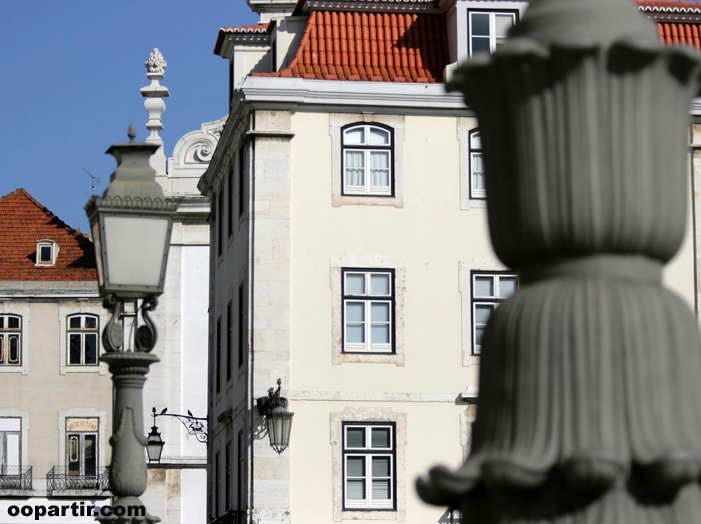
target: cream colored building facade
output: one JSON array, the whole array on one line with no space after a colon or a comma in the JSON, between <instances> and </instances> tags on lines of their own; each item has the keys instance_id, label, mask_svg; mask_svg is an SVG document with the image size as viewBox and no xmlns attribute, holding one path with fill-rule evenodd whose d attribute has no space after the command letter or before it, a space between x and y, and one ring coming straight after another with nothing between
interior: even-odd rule
<instances>
[{"instance_id":1,"label":"cream colored building facade","mask_svg":"<svg viewBox=\"0 0 701 524\"><path fill-rule=\"evenodd\" d=\"M264 524L362 522L457 523L457 514L422 503L414 490L415 479L437 463L456 468L467 456L478 391L479 335L488 314L516 286L517 278L495 258L490 243L479 161L478 123L460 96L446 93L439 82L409 80L382 81L382 73L347 73L342 52L350 53L350 26L342 20L372 20L360 28L399 27L390 16L407 16L401 28L420 27L429 15L441 20L446 50L444 68L469 54L473 12L488 14L491 32L501 11L516 19L526 6L524 2L410 1L400 3L311 0L301 3L278 0L248 0L262 16L259 26L221 29L216 51L232 63L232 111L200 188L212 201L210 312L210 351L208 513L210 522ZM279 377L293 417L290 447L279 454L270 447L264 421L255 409L256 399L264 397ZM666 269L664 280L695 308L695 258L690 205L687 237L679 254Z\"/></svg>"}]
</instances>

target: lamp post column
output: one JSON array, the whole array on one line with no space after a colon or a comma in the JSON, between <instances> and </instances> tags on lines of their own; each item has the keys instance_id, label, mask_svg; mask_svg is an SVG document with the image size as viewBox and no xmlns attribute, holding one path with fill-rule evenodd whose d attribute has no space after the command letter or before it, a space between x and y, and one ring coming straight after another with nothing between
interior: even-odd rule
<instances>
[{"instance_id":1,"label":"lamp post column","mask_svg":"<svg viewBox=\"0 0 701 524\"><path fill-rule=\"evenodd\" d=\"M144 508L139 498L146 491L148 474L144 454L147 441L144 435L142 393L150 365L159 361L158 357L149 353L119 351L102 355L101 360L107 363L112 374L114 393L113 420L113 432L110 442L112 449L112 458L109 473L110 488L116 498L113 509L116 516L99 520L103 522L119 524L132 522L129 516L130 508ZM159 518L146 514L144 522L151 523L159 522ZM124 511L122 518L116 515Z\"/></svg>"}]
</instances>

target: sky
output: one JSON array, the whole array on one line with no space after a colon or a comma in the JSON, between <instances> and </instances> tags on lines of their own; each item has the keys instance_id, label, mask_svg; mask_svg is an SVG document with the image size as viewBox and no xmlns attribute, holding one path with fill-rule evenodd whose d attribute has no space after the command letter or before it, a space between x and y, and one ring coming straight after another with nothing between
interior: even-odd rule
<instances>
[{"instance_id":1,"label":"sky","mask_svg":"<svg viewBox=\"0 0 701 524\"><path fill-rule=\"evenodd\" d=\"M166 156L171 157L177 140L188 132L199 129L201 123L216 120L228 114L228 62L213 53L219 27L256 24L259 16L250 10L245 0L0 0L0 197L21 187L71 227L90 231L83 207L91 195L92 181L86 170L103 181L94 190L99 196L103 193L116 166L115 158L104 153L111 144L128 141L127 130L132 122L137 129L137 141L144 141L149 133L145 126L148 116L139 89L149 84L144 63L153 49L158 47L167 62L163 84L170 92L163 117L164 130L159 133L164 140Z\"/></svg>"}]
</instances>

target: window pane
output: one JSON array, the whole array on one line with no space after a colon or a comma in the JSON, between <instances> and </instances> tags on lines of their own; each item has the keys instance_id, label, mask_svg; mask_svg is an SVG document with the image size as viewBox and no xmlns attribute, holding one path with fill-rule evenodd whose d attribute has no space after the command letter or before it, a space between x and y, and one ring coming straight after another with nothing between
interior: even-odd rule
<instances>
[{"instance_id":1,"label":"window pane","mask_svg":"<svg viewBox=\"0 0 701 524\"><path fill-rule=\"evenodd\" d=\"M364 325L348 325L346 331L347 338L346 343L359 343L361 344L365 342L365 332Z\"/></svg>"},{"instance_id":2,"label":"window pane","mask_svg":"<svg viewBox=\"0 0 701 524\"><path fill-rule=\"evenodd\" d=\"M385 169L389 168L389 151L371 151L370 158L370 162L371 168Z\"/></svg>"},{"instance_id":3,"label":"window pane","mask_svg":"<svg viewBox=\"0 0 701 524\"><path fill-rule=\"evenodd\" d=\"M94 317L85 317L85 328L90 329L96 329L97 327L97 319Z\"/></svg>"},{"instance_id":4,"label":"window pane","mask_svg":"<svg viewBox=\"0 0 701 524\"><path fill-rule=\"evenodd\" d=\"M84 335L85 351L85 364L97 364L97 334L91 334L89 333Z\"/></svg>"},{"instance_id":5,"label":"window pane","mask_svg":"<svg viewBox=\"0 0 701 524\"><path fill-rule=\"evenodd\" d=\"M373 295L390 295L390 274L372 274L370 280L370 293Z\"/></svg>"},{"instance_id":6,"label":"window pane","mask_svg":"<svg viewBox=\"0 0 701 524\"><path fill-rule=\"evenodd\" d=\"M472 153L472 166L473 174L480 173L484 173L484 167L483 158L481 153Z\"/></svg>"},{"instance_id":7,"label":"window pane","mask_svg":"<svg viewBox=\"0 0 701 524\"><path fill-rule=\"evenodd\" d=\"M4 322L5 318L0 316L0 328L4 328Z\"/></svg>"},{"instance_id":8,"label":"window pane","mask_svg":"<svg viewBox=\"0 0 701 524\"><path fill-rule=\"evenodd\" d=\"M69 364L81 364L81 335L77 334L71 334L69 338Z\"/></svg>"},{"instance_id":9,"label":"window pane","mask_svg":"<svg viewBox=\"0 0 701 524\"><path fill-rule=\"evenodd\" d=\"M384 480L372 480L372 496L373 500L390 500L390 482L389 478Z\"/></svg>"},{"instance_id":10,"label":"window pane","mask_svg":"<svg viewBox=\"0 0 701 524\"><path fill-rule=\"evenodd\" d=\"M371 439L372 437L372 441L371 448L390 448L390 442L391 428L372 428Z\"/></svg>"},{"instance_id":11,"label":"window pane","mask_svg":"<svg viewBox=\"0 0 701 524\"><path fill-rule=\"evenodd\" d=\"M370 144L382 144L389 145L389 133L388 131L376 128L370 128Z\"/></svg>"},{"instance_id":12,"label":"window pane","mask_svg":"<svg viewBox=\"0 0 701 524\"><path fill-rule=\"evenodd\" d=\"M346 428L346 446L354 448L366 448L365 439L365 428Z\"/></svg>"},{"instance_id":13,"label":"window pane","mask_svg":"<svg viewBox=\"0 0 701 524\"><path fill-rule=\"evenodd\" d=\"M345 185L356 186L364 186L364 161L365 157L363 151L346 151L345 156Z\"/></svg>"},{"instance_id":14,"label":"window pane","mask_svg":"<svg viewBox=\"0 0 701 524\"><path fill-rule=\"evenodd\" d=\"M477 327L475 330L475 343L477 346L481 346L482 344L485 328L483 327Z\"/></svg>"},{"instance_id":15,"label":"window pane","mask_svg":"<svg viewBox=\"0 0 701 524\"><path fill-rule=\"evenodd\" d=\"M496 13L495 16L495 36L498 38L502 38L507 36L507 32L514 23L514 15L505 13Z\"/></svg>"},{"instance_id":16,"label":"window pane","mask_svg":"<svg viewBox=\"0 0 701 524\"><path fill-rule=\"evenodd\" d=\"M346 473L348 477L365 477L365 457L361 456L357 457L348 457L347 462Z\"/></svg>"},{"instance_id":17,"label":"window pane","mask_svg":"<svg viewBox=\"0 0 701 524\"><path fill-rule=\"evenodd\" d=\"M365 294L365 274L350 273L346 273L346 285L345 294Z\"/></svg>"},{"instance_id":18,"label":"window pane","mask_svg":"<svg viewBox=\"0 0 701 524\"><path fill-rule=\"evenodd\" d=\"M374 322L389 322L390 318L390 308L388 303L371 303L371 320Z\"/></svg>"},{"instance_id":19,"label":"window pane","mask_svg":"<svg viewBox=\"0 0 701 524\"><path fill-rule=\"evenodd\" d=\"M384 187L386 188L390 186L389 175L389 169L371 169L371 185L374 187Z\"/></svg>"},{"instance_id":20,"label":"window pane","mask_svg":"<svg viewBox=\"0 0 701 524\"><path fill-rule=\"evenodd\" d=\"M347 480L347 499L352 500L365 500L365 480Z\"/></svg>"},{"instance_id":21,"label":"window pane","mask_svg":"<svg viewBox=\"0 0 701 524\"><path fill-rule=\"evenodd\" d=\"M51 262L52 260L52 250L51 246L41 246L40 249L40 261L43 262Z\"/></svg>"},{"instance_id":22,"label":"window pane","mask_svg":"<svg viewBox=\"0 0 701 524\"><path fill-rule=\"evenodd\" d=\"M389 335L389 325L377 325L373 324L371 327L371 337L372 343L381 344L387 344L390 342Z\"/></svg>"},{"instance_id":23,"label":"window pane","mask_svg":"<svg viewBox=\"0 0 701 524\"><path fill-rule=\"evenodd\" d=\"M359 127L357 128L353 128L345 131L344 144L363 144L365 141L365 131L363 127Z\"/></svg>"},{"instance_id":24,"label":"window pane","mask_svg":"<svg viewBox=\"0 0 701 524\"><path fill-rule=\"evenodd\" d=\"M499 280L499 298L506 298L512 295L516 291L517 287L517 277L501 277Z\"/></svg>"},{"instance_id":25,"label":"window pane","mask_svg":"<svg viewBox=\"0 0 701 524\"><path fill-rule=\"evenodd\" d=\"M346 320L350 322L363 322L365 319L365 304L361 302L347 302L346 307Z\"/></svg>"},{"instance_id":26,"label":"window pane","mask_svg":"<svg viewBox=\"0 0 701 524\"><path fill-rule=\"evenodd\" d=\"M81 327L81 317L77 316L75 317L71 317L69 320L69 325L70 329L80 329Z\"/></svg>"},{"instance_id":27,"label":"window pane","mask_svg":"<svg viewBox=\"0 0 701 524\"><path fill-rule=\"evenodd\" d=\"M471 36L490 36L490 13L470 13L471 19Z\"/></svg>"},{"instance_id":28,"label":"window pane","mask_svg":"<svg viewBox=\"0 0 701 524\"><path fill-rule=\"evenodd\" d=\"M20 433L8 433L6 436L6 446L7 456L5 457L5 465L12 468L17 468L20 464ZM17 469L9 471L12 473L17 474Z\"/></svg>"},{"instance_id":29,"label":"window pane","mask_svg":"<svg viewBox=\"0 0 701 524\"><path fill-rule=\"evenodd\" d=\"M84 474L88 476L92 476L96 475L97 470L96 435L85 435L84 440L84 455L85 459L84 466Z\"/></svg>"},{"instance_id":30,"label":"window pane","mask_svg":"<svg viewBox=\"0 0 701 524\"><path fill-rule=\"evenodd\" d=\"M16 335L9 335L9 348L8 363L12 363L17 364L19 363L19 337Z\"/></svg>"},{"instance_id":31,"label":"window pane","mask_svg":"<svg viewBox=\"0 0 701 524\"><path fill-rule=\"evenodd\" d=\"M487 37L474 37L471 39L472 43L472 48L471 52L474 54L481 52L491 52L490 45L490 39Z\"/></svg>"},{"instance_id":32,"label":"window pane","mask_svg":"<svg viewBox=\"0 0 701 524\"><path fill-rule=\"evenodd\" d=\"M482 145L481 144L481 136L479 132L475 132L470 135L470 147L474 149L481 149Z\"/></svg>"},{"instance_id":33,"label":"window pane","mask_svg":"<svg viewBox=\"0 0 701 524\"><path fill-rule=\"evenodd\" d=\"M483 297L495 297L494 288L494 278L491 276L476 276L474 280L474 296Z\"/></svg>"},{"instance_id":34,"label":"window pane","mask_svg":"<svg viewBox=\"0 0 701 524\"><path fill-rule=\"evenodd\" d=\"M494 306L492 305L477 304L479 305L475 305L475 316L474 320L475 324L482 325L486 324L491 314Z\"/></svg>"},{"instance_id":35,"label":"window pane","mask_svg":"<svg viewBox=\"0 0 701 524\"><path fill-rule=\"evenodd\" d=\"M10 329L19 329L20 325L20 321L18 317L8 317L8 323L7 327Z\"/></svg>"}]
</instances>

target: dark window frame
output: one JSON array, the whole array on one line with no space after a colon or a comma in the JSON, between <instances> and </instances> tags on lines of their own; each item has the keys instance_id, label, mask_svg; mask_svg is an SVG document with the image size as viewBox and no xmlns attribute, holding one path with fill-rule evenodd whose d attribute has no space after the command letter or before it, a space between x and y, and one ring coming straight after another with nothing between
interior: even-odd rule
<instances>
[{"instance_id":1,"label":"dark window frame","mask_svg":"<svg viewBox=\"0 0 701 524\"><path fill-rule=\"evenodd\" d=\"M82 367L91 366L99 366L100 338L100 324L98 315L81 313L67 315L66 320L66 332L67 336L66 345L66 365L71 366L78 366ZM91 363L85 363L85 335L95 335L95 361ZM81 342L80 352L81 350L80 362L76 363L71 361L71 338L76 335L79 335ZM88 318L95 320L95 328L90 328L84 327L83 321ZM76 318L81 318L81 326L77 328L71 327L71 320Z\"/></svg>"},{"instance_id":2,"label":"dark window frame","mask_svg":"<svg viewBox=\"0 0 701 524\"><path fill-rule=\"evenodd\" d=\"M356 122L342 126L340 131L341 149L341 196L362 197L391 198L395 196L395 143L394 128L385 124L374 122ZM384 150L389 151L389 164L390 191L388 194L356 193L346 192L345 187L346 171L345 167L346 161L346 149L368 150ZM376 127L389 132L390 143L389 146L378 144L353 145L345 143L345 132L350 129L356 127ZM369 173L369 165L366 170L366 177Z\"/></svg>"}]
</instances>

